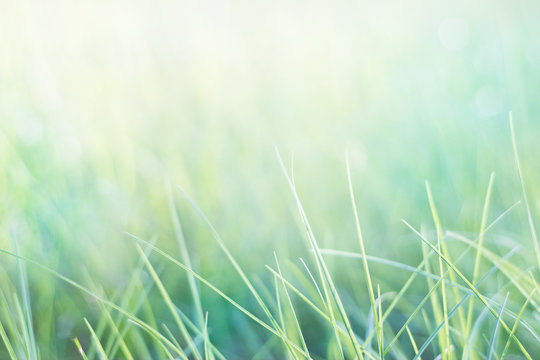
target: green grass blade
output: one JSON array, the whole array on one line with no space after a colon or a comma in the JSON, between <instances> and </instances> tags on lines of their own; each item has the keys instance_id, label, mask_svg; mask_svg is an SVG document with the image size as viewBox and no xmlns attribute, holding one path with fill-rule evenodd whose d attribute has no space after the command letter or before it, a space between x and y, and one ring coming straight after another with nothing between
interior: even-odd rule
<instances>
[{"instance_id":1,"label":"green grass blade","mask_svg":"<svg viewBox=\"0 0 540 360\"><path fill-rule=\"evenodd\" d=\"M178 244L180 248L182 260L189 268L193 268L186 243L177 208L175 204L171 188L170 182L167 182L167 197L169 208L171 215L171 220L173 224ZM201 301L198 288L194 278L189 272L187 276L191 294L196 311L198 321L201 328L203 326L204 320Z\"/></svg>"},{"instance_id":2,"label":"green grass blade","mask_svg":"<svg viewBox=\"0 0 540 360\"><path fill-rule=\"evenodd\" d=\"M535 288L527 298L520 310L517 316L516 320L514 324L507 340L503 351L501 355L500 360L503 360L507 352L510 345L511 340L513 337L516 331L521 318L529 302L536 290Z\"/></svg>"},{"instance_id":3,"label":"green grass blade","mask_svg":"<svg viewBox=\"0 0 540 360\"><path fill-rule=\"evenodd\" d=\"M276 154L281 167L284 174L295 199L295 201L307 233L310 244L314 253L319 272L324 281L322 281L323 287L323 292L325 292L327 299L327 303L334 328L334 332L336 335L336 340L339 351L340 357L342 357L343 353L337 333L337 326L333 317L333 311L330 310L331 304L328 293L330 293L338 309L338 311L347 329L348 335L356 355L359 359L363 359L364 350L356 338L348 317L334 283L326 266L315 237L294 185L286 170L278 150L275 148ZM326 290L326 285L328 285L330 291Z\"/></svg>"},{"instance_id":4,"label":"green grass blade","mask_svg":"<svg viewBox=\"0 0 540 360\"><path fill-rule=\"evenodd\" d=\"M457 274L460 279L466 283L469 288L473 291L476 296L489 310L497 319L499 315L480 293L472 283L456 268L452 262L448 259L420 233L404 220L402 219L405 225L406 225L414 232L420 237L420 239L434 251L436 252L439 257L443 259L450 268ZM522 343L514 335L512 338L516 343L520 349L527 359L532 360L531 356L524 347ZM502 327L509 333L511 333L511 331L504 321L501 318L500 322Z\"/></svg>"},{"instance_id":5,"label":"green grass blade","mask_svg":"<svg viewBox=\"0 0 540 360\"><path fill-rule=\"evenodd\" d=\"M19 259L16 259L18 272L20 290L22 295L25 325L24 336L28 351L29 360L38 360L38 355L34 331L33 325L31 304L25 266ZM11 234L13 242L15 253L19 254L17 238L12 229Z\"/></svg>"},{"instance_id":6,"label":"green grass blade","mask_svg":"<svg viewBox=\"0 0 540 360\"><path fill-rule=\"evenodd\" d=\"M371 306L373 313L375 326L376 328L378 343L379 358L383 359L383 354L382 337L379 319L376 308L376 304L370 272L366 254L365 247L360 225L360 222L357 209L352 182L349 161L347 154L346 161L346 167L349 190L349 193L352 205L355 220L355 224L362 257L362 262L364 271L364 275L367 285Z\"/></svg>"},{"instance_id":7,"label":"green grass blade","mask_svg":"<svg viewBox=\"0 0 540 360\"><path fill-rule=\"evenodd\" d=\"M78 351L81 355L83 359L84 360L88 360L88 359L78 339L79 338L74 338L73 340Z\"/></svg>"},{"instance_id":8,"label":"green grass blade","mask_svg":"<svg viewBox=\"0 0 540 360\"><path fill-rule=\"evenodd\" d=\"M491 341L489 347L488 355L487 360L491 360L493 358L495 350L496 344L497 334L500 323L505 306L509 295L509 293L507 293L501 306L498 317L496 325L494 329Z\"/></svg>"},{"instance_id":9,"label":"green grass blade","mask_svg":"<svg viewBox=\"0 0 540 360\"><path fill-rule=\"evenodd\" d=\"M154 281L177 325L186 343L196 359L198 360L202 360L201 356L183 322L176 311L173 303L168 293L156 272L154 268L150 262L142 249L139 244L136 244L136 248L139 254L144 261L149 271L151 276Z\"/></svg>"},{"instance_id":10,"label":"green grass blade","mask_svg":"<svg viewBox=\"0 0 540 360\"><path fill-rule=\"evenodd\" d=\"M473 275L472 280L474 284L477 280L480 265L480 261L482 252L481 251L483 244L486 226L487 215L489 207L489 203L491 198L491 194L493 186L495 174L492 171L489 181L484 202L481 221L479 233L478 237L476 253L474 264ZM465 337L468 337L472 321L473 300L472 297L469 301L467 312L465 332Z\"/></svg>"},{"instance_id":11,"label":"green grass blade","mask_svg":"<svg viewBox=\"0 0 540 360\"><path fill-rule=\"evenodd\" d=\"M43 270L83 292L100 301L119 312L135 323L140 327L153 334L162 342L176 351L180 355L182 349L178 349L165 337L139 318L126 310L95 293L85 287L52 269L33 260L4 249L0 249L0 253L3 253L13 257L18 258Z\"/></svg>"},{"instance_id":12,"label":"green grass blade","mask_svg":"<svg viewBox=\"0 0 540 360\"><path fill-rule=\"evenodd\" d=\"M308 360L310 358L309 351L302 332L298 318L294 309L294 305L293 304L283 277L277 257L276 253L274 251L274 255L278 272L279 272L283 288L290 308L294 319L299 339L301 340L301 344L304 351L307 355Z\"/></svg>"},{"instance_id":13,"label":"green grass blade","mask_svg":"<svg viewBox=\"0 0 540 360\"><path fill-rule=\"evenodd\" d=\"M288 343L295 348L295 344L288 339L283 339L282 334L278 333L275 329L253 314L239 304L220 290L215 286L200 275L160 249L150 243L131 234L127 233L131 238L151 248L155 252L161 255L169 261L185 271L192 273L194 277L232 305L264 328ZM295 350L302 352L302 349L296 346Z\"/></svg>"},{"instance_id":14,"label":"green grass blade","mask_svg":"<svg viewBox=\"0 0 540 360\"><path fill-rule=\"evenodd\" d=\"M446 355L451 345L451 341L448 320L448 309L445 280L443 279L441 286L443 315L444 321L444 332L440 342L442 349L442 359L444 360L448 357ZM443 253L445 253L444 242L442 231L442 227L435 204L429 183L426 179L425 185L429 204L436 229L437 241L437 248ZM443 275L443 262L441 258L438 258L439 268L439 273Z\"/></svg>"},{"instance_id":15,"label":"green grass blade","mask_svg":"<svg viewBox=\"0 0 540 360\"><path fill-rule=\"evenodd\" d=\"M253 285L244 272L236 260L230 252L219 234L208 218L195 202L187 194L183 189L177 186L177 188L190 204L207 226L218 244L245 284L265 314L269 319L276 332L282 339L285 346L291 354L295 352L290 346L289 342L272 314Z\"/></svg>"},{"instance_id":16,"label":"green grass blade","mask_svg":"<svg viewBox=\"0 0 540 360\"><path fill-rule=\"evenodd\" d=\"M321 300L326 307L326 305L325 300L315 279L312 273L309 268L305 262L301 257L300 260L305 268L315 287L317 292L319 295Z\"/></svg>"},{"instance_id":17,"label":"green grass blade","mask_svg":"<svg viewBox=\"0 0 540 360\"><path fill-rule=\"evenodd\" d=\"M519 177L524 203L526 208L528 221L529 225L534 248L535 250L538 267L540 267L540 247L534 223L532 216L527 194L526 189L525 183L523 175L521 168L520 159L518 151L513 122L512 114L510 111L509 118L510 128L512 141L512 145L517 169Z\"/></svg>"},{"instance_id":18,"label":"green grass blade","mask_svg":"<svg viewBox=\"0 0 540 360\"><path fill-rule=\"evenodd\" d=\"M418 348L413 336L408 326L405 327L405 328L412 346L415 353L415 356L418 355ZM418 360L421 360L421 358L422 357L418 356Z\"/></svg>"},{"instance_id":19,"label":"green grass blade","mask_svg":"<svg viewBox=\"0 0 540 360\"><path fill-rule=\"evenodd\" d=\"M0 335L11 360L17 360L17 359L10 341L6 333L3 325L1 321L0 322Z\"/></svg>"},{"instance_id":20,"label":"green grass blade","mask_svg":"<svg viewBox=\"0 0 540 360\"><path fill-rule=\"evenodd\" d=\"M94 331L92 327L86 318L83 319L86 325L92 336L92 338L97 347L99 356L101 360L108 360L108 356L107 356L103 347L99 339Z\"/></svg>"}]
</instances>

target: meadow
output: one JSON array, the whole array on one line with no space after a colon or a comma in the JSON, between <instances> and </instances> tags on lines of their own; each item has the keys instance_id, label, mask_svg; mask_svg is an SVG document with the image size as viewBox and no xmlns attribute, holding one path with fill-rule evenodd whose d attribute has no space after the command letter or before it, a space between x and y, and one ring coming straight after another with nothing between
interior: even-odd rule
<instances>
[{"instance_id":1,"label":"meadow","mask_svg":"<svg viewBox=\"0 0 540 360\"><path fill-rule=\"evenodd\" d=\"M535 2L441 2L265 1L47 1L0 2L0 359L476 359L537 359L540 355L540 252L537 232L540 214L540 100L540 5Z\"/></svg>"}]
</instances>

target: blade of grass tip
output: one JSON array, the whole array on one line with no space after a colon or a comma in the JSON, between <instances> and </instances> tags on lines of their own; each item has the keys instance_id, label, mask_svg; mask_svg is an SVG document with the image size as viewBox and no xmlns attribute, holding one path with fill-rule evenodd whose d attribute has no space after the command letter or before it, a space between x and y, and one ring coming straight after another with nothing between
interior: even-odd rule
<instances>
[{"instance_id":1,"label":"blade of grass tip","mask_svg":"<svg viewBox=\"0 0 540 360\"><path fill-rule=\"evenodd\" d=\"M77 349L81 355L84 360L88 360L88 359L78 339L79 338L74 338L73 340Z\"/></svg>"},{"instance_id":2,"label":"blade of grass tip","mask_svg":"<svg viewBox=\"0 0 540 360\"><path fill-rule=\"evenodd\" d=\"M15 354L12 346L7 335L3 326L2 321L0 321L0 335L2 339L5 346L6 350L9 355L11 360L17 360L17 358Z\"/></svg>"},{"instance_id":3,"label":"blade of grass tip","mask_svg":"<svg viewBox=\"0 0 540 360\"><path fill-rule=\"evenodd\" d=\"M502 354L499 360L503 360L507 352L510 345L511 340L514 335L521 318L529 302L536 290L537 289L533 289L533 290L527 298L520 310L513 326L510 334L507 340Z\"/></svg>"},{"instance_id":4,"label":"blade of grass tip","mask_svg":"<svg viewBox=\"0 0 540 360\"><path fill-rule=\"evenodd\" d=\"M12 257L20 259L35 266L74 287L88 295L98 300L103 302L110 307L121 313L128 318L139 325L139 327L143 328L152 333L165 344L175 350L176 353L181 354L181 349L177 349L169 340L146 323L136 316L110 301L95 293L73 280L50 268L22 255L18 255L13 252L0 248L0 253L3 253ZM146 244L150 246L150 243Z\"/></svg>"},{"instance_id":5,"label":"blade of grass tip","mask_svg":"<svg viewBox=\"0 0 540 360\"><path fill-rule=\"evenodd\" d=\"M84 321L91 334L92 338L94 341L98 350L98 353L101 360L108 360L108 358L105 352L99 339L94 331L92 327L86 318L83 318Z\"/></svg>"},{"instance_id":6,"label":"blade of grass tip","mask_svg":"<svg viewBox=\"0 0 540 360\"><path fill-rule=\"evenodd\" d=\"M193 268L187 247L182 227L180 222L177 208L174 201L170 181L168 181L166 186L168 203L172 221L181 253L182 260L188 267ZM204 320L199 290L193 276L187 273L188 282L195 307L198 321L199 323L199 327L203 327Z\"/></svg>"},{"instance_id":7,"label":"blade of grass tip","mask_svg":"<svg viewBox=\"0 0 540 360\"><path fill-rule=\"evenodd\" d=\"M275 150L281 169L285 176L294 197L314 254L319 273L321 277L323 288L325 294L330 316L331 317L340 358L343 358L343 352L339 337L334 314L331 310L331 304L329 294L331 294L346 328L356 356L361 360L363 359L363 354L366 350L361 347L357 340L340 298L321 253L315 237L302 205L295 187L290 177L287 172L282 159L276 146ZM327 284L330 289L329 292L327 288Z\"/></svg>"},{"instance_id":8,"label":"blade of grass tip","mask_svg":"<svg viewBox=\"0 0 540 360\"><path fill-rule=\"evenodd\" d=\"M176 188L184 197L188 201L192 207L207 226L211 232L213 237L216 241L243 281L255 298L257 302L274 327L276 331L282 339L285 345L292 354L294 351L290 347L289 341L286 340L286 337L272 314L253 285L228 249L221 237L208 218L195 202L182 188L177 185Z\"/></svg>"},{"instance_id":9,"label":"blade of grass tip","mask_svg":"<svg viewBox=\"0 0 540 360\"><path fill-rule=\"evenodd\" d=\"M274 251L274 257L276 262L276 266L279 273L284 291L295 322L296 327L298 334L297 334L301 342L302 347L307 355L307 358L310 359L309 351L302 332L293 304L285 283L283 277L277 257L276 253Z\"/></svg>"},{"instance_id":10,"label":"blade of grass tip","mask_svg":"<svg viewBox=\"0 0 540 360\"><path fill-rule=\"evenodd\" d=\"M468 287L472 290L475 295L489 310L496 318L498 318L498 314L490 304L486 300L469 280L455 267L449 259L448 259L433 245L421 234L413 227L409 223L402 219L402 222L410 228L414 232L419 236L421 240L433 250L440 257L444 260L447 264L458 276L462 281L466 283ZM522 343L514 335L513 339L527 359L532 360L531 356L524 347ZM501 318L500 322L502 327L504 328L506 332L510 333L511 331L504 321Z\"/></svg>"},{"instance_id":11,"label":"blade of grass tip","mask_svg":"<svg viewBox=\"0 0 540 360\"><path fill-rule=\"evenodd\" d=\"M36 343L33 326L31 305L26 272L24 265L19 259L16 259L18 272L20 289L22 294L23 307L26 325L26 329L24 337L28 347L30 360L36 360L38 359ZM11 229L10 233L13 243L14 249L16 254L19 254L18 243L14 229Z\"/></svg>"},{"instance_id":12,"label":"blade of grass tip","mask_svg":"<svg viewBox=\"0 0 540 360\"><path fill-rule=\"evenodd\" d=\"M168 293L156 272L155 272L154 268L146 256L139 244L135 244L141 258L144 260L148 270L149 270L150 274L153 279L163 298L177 325L184 340L193 354L197 360L202 360L201 356L198 350L194 344L192 338L186 328L183 322L180 318L176 311L172 301Z\"/></svg>"},{"instance_id":13,"label":"blade of grass tip","mask_svg":"<svg viewBox=\"0 0 540 360\"><path fill-rule=\"evenodd\" d=\"M487 216L495 174L492 171L489 181L484 202L480 227L478 238L478 246L476 249L476 253L473 271L473 275L472 282L476 283L478 276L481 255L482 253L481 251L483 243L487 218ZM471 297L468 304L465 333L467 339L470 330L472 320L473 298Z\"/></svg>"},{"instance_id":14,"label":"blade of grass tip","mask_svg":"<svg viewBox=\"0 0 540 360\"><path fill-rule=\"evenodd\" d=\"M502 317L503 311L505 307L509 294L509 292L507 292L500 309L499 314L496 325L494 329L493 333L489 347L488 356L487 360L491 360L493 357L496 345L497 339L497 334L500 323L500 321Z\"/></svg>"},{"instance_id":15,"label":"blade of grass tip","mask_svg":"<svg viewBox=\"0 0 540 360\"><path fill-rule=\"evenodd\" d=\"M540 267L540 247L538 241L537 235L531 212L522 171L520 161L515 134L512 114L510 111L509 117L511 136L514 155L521 186L523 198L525 205L527 213L528 221L532 238L533 244L535 250L538 267Z\"/></svg>"},{"instance_id":16,"label":"blade of grass tip","mask_svg":"<svg viewBox=\"0 0 540 360\"><path fill-rule=\"evenodd\" d=\"M364 275L368 291L374 318L374 323L376 324L376 328L378 343L379 358L383 359L383 353L381 331L379 324L379 319L377 313L374 293L365 248L362 234L360 224L353 188L348 154L346 154L346 168L349 190L355 221L356 230L360 247L362 258L362 262L364 270Z\"/></svg>"},{"instance_id":17,"label":"blade of grass tip","mask_svg":"<svg viewBox=\"0 0 540 360\"><path fill-rule=\"evenodd\" d=\"M192 273L197 280L209 288L236 308L268 331L277 336L283 341L285 341L298 351L302 352L303 351L288 339L284 338L282 334L278 333L276 329L272 327L250 312L224 293L215 286L200 275L177 260L156 246L130 233L126 233L130 238L143 244L162 256L172 263L185 271ZM0 253L5 251L0 249Z\"/></svg>"},{"instance_id":18,"label":"blade of grass tip","mask_svg":"<svg viewBox=\"0 0 540 360\"><path fill-rule=\"evenodd\" d=\"M447 301L445 281L443 280L441 284L441 289L443 305L444 329L444 336L442 336L443 344L442 355L442 359L445 360L447 357L447 351L450 347L451 343L448 320L448 306ZM443 247L443 242L442 227L435 204L429 182L426 180L425 184L429 203L435 227L436 227L437 241L437 246L440 251L444 252ZM443 270L443 262L441 258L438 258L439 266L439 271L442 276Z\"/></svg>"}]
</instances>

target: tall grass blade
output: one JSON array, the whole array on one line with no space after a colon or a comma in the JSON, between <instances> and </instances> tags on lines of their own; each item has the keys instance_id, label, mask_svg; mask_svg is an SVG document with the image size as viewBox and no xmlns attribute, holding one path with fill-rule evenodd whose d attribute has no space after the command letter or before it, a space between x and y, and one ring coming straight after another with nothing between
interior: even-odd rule
<instances>
[{"instance_id":1,"label":"tall grass blade","mask_svg":"<svg viewBox=\"0 0 540 360\"><path fill-rule=\"evenodd\" d=\"M529 203L524 179L521 167L520 159L515 134L512 114L510 111L509 118L510 127L512 142L513 150L521 187L522 191L523 199L526 208L528 221L532 238L533 244L535 250L538 267L540 267L540 247Z\"/></svg>"},{"instance_id":2,"label":"tall grass blade","mask_svg":"<svg viewBox=\"0 0 540 360\"><path fill-rule=\"evenodd\" d=\"M366 281L373 314L376 328L378 343L379 358L382 360L383 356L382 335L380 326L379 317L376 309L376 305L372 282L366 255L365 247L361 230L359 218L356 204L352 182L349 162L348 155L346 157L346 167L349 190L349 193L352 205L355 220L356 230L360 247L364 272L364 276Z\"/></svg>"},{"instance_id":3,"label":"tall grass blade","mask_svg":"<svg viewBox=\"0 0 540 360\"><path fill-rule=\"evenodd\" d=\"M499 314L496 325L494 329L492 337L489 348L487 360L491 360L493 358L495 350L497 339L497 334L500 323L505 306L509 295L509 293L507 293L504 299L500 309Z\"/></svg>"}]
</instances>

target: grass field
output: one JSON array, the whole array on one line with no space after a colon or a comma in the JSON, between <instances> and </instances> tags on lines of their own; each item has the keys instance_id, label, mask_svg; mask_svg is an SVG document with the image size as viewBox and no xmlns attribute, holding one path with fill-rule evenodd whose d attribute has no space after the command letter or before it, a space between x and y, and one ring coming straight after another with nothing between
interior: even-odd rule
<instances>
[{"instance_id":1,"label":"grass field","mask_svg":"<svg viewBox=\"0 0 540 360\"><path fill-rule=\"evenodd\" d=\"M59 1L0 1L0 359L487 359L538 359L540 352L540 253L537 232L540 216L540 40L540 5L533 1L426 2L290 1Z\"/></svg>"}]
</instances>

